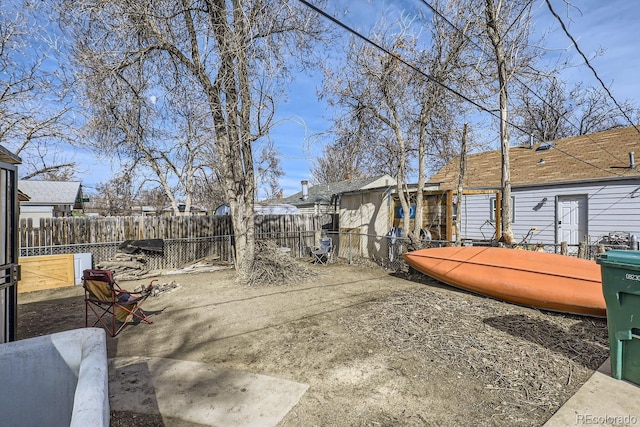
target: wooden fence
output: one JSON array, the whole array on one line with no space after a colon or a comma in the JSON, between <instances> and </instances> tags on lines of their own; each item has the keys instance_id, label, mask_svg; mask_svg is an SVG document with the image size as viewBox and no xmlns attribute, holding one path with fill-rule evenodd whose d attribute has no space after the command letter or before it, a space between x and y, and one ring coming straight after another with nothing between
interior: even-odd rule
<instances>
[{"instance_id":1,"label":"wooden fence","mask_svg":"<svg viewBox=\"0 0 640 427\"><path fill-rule=\"evenodd\" d=\"M30 219L20 221L19 239L21 248L82 244L118 242L129 240L152 239L192 239L216 236L228 236L233 234L229 216L137 217L123 217L51 218L41 219L37 225ZM270 234L274 235L283 233L317 231L332 223L333 218L328 215L260 215L255 217L256 235L263 238L268 238Z\"/></svg>"}]
</instances>

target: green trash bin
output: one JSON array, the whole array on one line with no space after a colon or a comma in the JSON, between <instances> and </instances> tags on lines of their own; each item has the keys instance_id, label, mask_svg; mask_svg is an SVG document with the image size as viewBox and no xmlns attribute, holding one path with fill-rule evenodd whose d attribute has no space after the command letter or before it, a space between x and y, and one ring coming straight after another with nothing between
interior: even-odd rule
<instances>
[{"instance_id":1,"label":"green trash bin","mask_svg":"<svg viewBox=\"0 0 640 427\"><path fill-rule=\"evenodd\" d=\"M623 379L640 385L640 251L610 250L599 257L596 261L601 267L603 292L606 304L608 330L612 376L617 379Z\"/></svg>"}]
</instances>

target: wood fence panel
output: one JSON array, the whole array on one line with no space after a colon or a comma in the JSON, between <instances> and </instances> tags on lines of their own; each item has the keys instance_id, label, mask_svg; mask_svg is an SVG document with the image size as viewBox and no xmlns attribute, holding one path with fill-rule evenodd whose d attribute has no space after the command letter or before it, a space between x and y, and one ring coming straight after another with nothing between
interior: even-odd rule
<instances>
[{"instance_id":1,"label":"wood fence panel","mask_svg":"<svg viewBox=\"0 0 640 427\"><path fill-rule=\"evenodd\" d=\"M143 217L122 217L52 218L40 219L38 226L30 220L21 220L19 234L21 248L76 244L120 242L126 240L151 239L188 239L218 236L228 236L233 234L230 216ZM304 215L256 215L255 220L255 233L273 238L277 236L282 245L291 246L293 236L300 232L316 231L330 222L330 216Z\"/></svg>"},{"instance_id":2,"label":"wood fence panel","mask_svg":"<svg viewBox=\"0 0 640 427\"><path fill-rule=\"evenodd\" d=\"M63 255L56 255L23 257L19 258L19 263L21 267L21 279L18 285L18 293L70 286L75 285L74 262L74 254L65 254Z\"/></svg>"}]
</instances>

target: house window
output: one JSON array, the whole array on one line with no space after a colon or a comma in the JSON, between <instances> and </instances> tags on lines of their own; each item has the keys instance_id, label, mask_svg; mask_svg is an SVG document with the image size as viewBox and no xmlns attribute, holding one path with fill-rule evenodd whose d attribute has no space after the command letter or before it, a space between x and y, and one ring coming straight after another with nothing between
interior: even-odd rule
<instances>
[{"instance_id":1,"label":"house window","mask_svg":"<svg viewBox=\"0 0 640 427\"><path fill-rule=\"evenodd\" d=\"M491 197L490 200L490 221L495 223L496 217L495 218L496 213L496 197ZM515 211L515 196L511 195L511 219L512 223L516 221Z\"/></svg>"}]
</instances>

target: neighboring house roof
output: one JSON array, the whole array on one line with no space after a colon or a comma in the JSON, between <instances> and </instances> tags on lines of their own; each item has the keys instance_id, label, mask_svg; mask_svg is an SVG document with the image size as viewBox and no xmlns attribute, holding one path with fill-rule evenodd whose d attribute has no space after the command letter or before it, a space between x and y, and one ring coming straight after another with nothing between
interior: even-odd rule
<instances>
[{"instance_id":1,"label":"neighboring house roof","mask_svg":"<svg viewBox=\"0 0 640 427\"><path fill-rule=\"evenodd\" d=\"M509 152L510 160L511 184L517 186L583 181L585 182L633 177L640 177L640 172L637 167L630 168L630 152L636 152L640 164L640 134L635 127L626 127L591 134L561 139L554 142L538 143L531 148L527 146L511 147ZM492 188L501 186L501 150L495 150L467 156L467 166L463 188ZM439 183L441 189L457 189L459 177L459 158L458 156L432 176L428 183Z\"/></svg>"},{"instance_id":2,"label":"neighboring house roof","mask_svg":"<svg viewBox=\"0 0 640 427\"><path fill-rule=\"evenodd\" d=\"M11 164L21 164L21 158L4 147L0 145L0 162L3 162Z\"/></svg>"},{"instance_id":3,"label":"neighboring house roof","mask_svg":"<svg viewBox=\"0 0 640 427\"><path fill-rule=\"evenodd\" d=\"M299 214L300 212L297 207L289 204L279 204L281 203L266 204L256 203L254 206L254 213L261 215L286 215ZM229 204L222 204L215 209L214 214L216 216L221 216L230 215L231 213Z\"/></svg>"},{"instance_id":4,"label":"neighboring house roof","mask_svg":"<svg viewBox=\"0 0 640 427\"><path fill-rule=\"evenodd\" d=\"M19 190L28 196L29 200L22 203L24 205L75 205L81 189L81 182L47 181L18 180L18 186Z\"/></svg>"},{"instance_id":5,"label":"neighboring house roof","mask_svg":"<svg viewBox=\"0 0 640 427\"><path fill-rule=\"evenodd\" d=\"M286 215L299 214L300 212L297 207L289 204L268 204L264 205L260 204L255 204L255 213L265 215Z\"/></svg>"},{"instance_id":6,"label":"neighboring house roof","mask_svg":"<svg viewBox=\"0 0 640 427\"><path fill-rule=\"evenodd\" d=\"M25 202L30 200L29 196L23 192L18 189L18 198L19 202Z\"/></svg>"},{"instance_id":7,"label":"neighboring house roof","mask_svg":"<svg viewBox=\"0 0 640 427\"><path fill-rule=\"evenodd\" d=\"M201 207L193 205L192 206L191 204L189 213L200 212L207 212L207 210ZM184 203L179 203L177 204L179 212L185 212L186 210L186 204ZM173 207L171 206L167 206L161 211L166 212L173 212Z\"/></svg>"},{"instance_id":8,"label":"neighboring house roof","mask_svg":"<svg viewBox=\"0 0 640 427\"><path fill-rule=\"evenodd\" d=\"M272 203L285 204L290 204L296 206L314 204L321 204L328 205L332 203L333 196L339 194L360 190L392 186L395 185L395 179L388 175L381 175L381 176L365 178L356 178L333 183L315 185L308 188L308 198L303 200L301 191L291 196L284 198L268 201Z\"/></svg>"},{"instance_id":9,"label":"neighboring house roof","mask_svg":"<svg viewBox=\"0 0 640 427\"><path fill-rule=\"evenodd\" d=\"M133 211L148 212L154 212L158 209L157 208L153 206L143 205L134 205L129 208Z\"/></svg>"}]
</instances>

